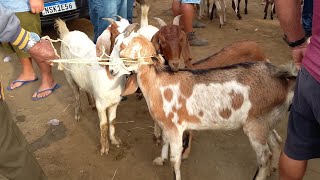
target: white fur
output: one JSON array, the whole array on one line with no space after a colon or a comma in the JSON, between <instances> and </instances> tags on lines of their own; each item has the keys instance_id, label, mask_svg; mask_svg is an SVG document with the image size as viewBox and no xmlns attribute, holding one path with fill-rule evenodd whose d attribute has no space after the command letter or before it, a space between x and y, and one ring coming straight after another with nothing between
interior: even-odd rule
<instances>
[{"instance_id":1,"label":"white fur","mask_svg":"<svg viewBox=\"0 0 320 180\"><path fill-rule=\"evenodd\" d=\"M75 116L78 121L80 118L80 114L81 108L80 104L79 89L80 88L89 93L94 97L100 121L101 135L101 155L105 153L107 154L109 149L108 140L106 135L107 131L103 131L103 127L110 125L110 133L109 135L112 143L117 145L121 142L115 137L115 129L112 122L116 117L116 109L121 99L120 94L123 92L126 79L124 75L114 77L113 79L108 79L105 67L102 67L98 64L71 64L65 63L64 66L65 67L64 72L68 82L74 92L76 99ZM65 33L61 35L62 39L68 46L61 42L61 58L66 59L77 59L90 60L94 62L99 61L96 59L96 48L93 42L89 39L87 35L79 31L74 31L70 32L66 29ZM106 111L108 111L108 117L107 119Z\"/></svg>"}]
</instances>

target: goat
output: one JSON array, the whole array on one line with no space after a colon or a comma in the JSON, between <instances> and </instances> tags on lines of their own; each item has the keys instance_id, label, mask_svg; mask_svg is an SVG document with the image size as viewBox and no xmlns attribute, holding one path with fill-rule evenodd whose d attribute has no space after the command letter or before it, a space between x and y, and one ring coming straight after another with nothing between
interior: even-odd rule
<instances>
[{"instance_id":1,"label":"goat","mask_svg":"<svg viewBox=\"0 0 320 180\"><path fill-rule=\"evenodd\" d=\"M275 14L275 7L274 0L266 0L266 2L264 12L264 19L268 18L267 17L269 4L270 5L271 5L270 19L273 20L273 14Z\"/></svg>"},{"instance_id":2,"label":"goat","mask_svg":"<svg viewBox=\"0 0 320 180\"><path fill-rule=\"evenodd\" d=\"M244 41L233 43L229 45L224 48L219 52L192 64L191 61L192 61L191 57L188 42L184 38L179 35L184 36L184 32L176 25L166 25L164 21L158 18L156 18L161 26L160 30L154 37L152 41L158 52L162 54L172 69L175 70L182 69L186 67L190 69L204 69L220 67L234 64L243 62L254 61L268 61L256 42L252 41ZM182 154L182 158L185 159L188 157L191 150L191 145L192 133L186 135L190 140L186 141L188 145ZM154 134L159 144L159 139L161 135L161 132L155 123L155 130ZM176 17L174 21L175 24L178 24L178 17Z\"/></svg>"},{"instance_id":3,"label":"goat","mask_svg":"<svg viewBox=\"0 0 320 180\"><path fill-rule=\"evenodd\" d=\"M209 10L210 6L210 0L201 0L200 3L200 5L197 5L197 7L199 11L198 15L198 19L202 19L205 16L212 20L215 13L218 14L220 21L220 28L223 26L226 21L226 9L227 9L226 5L225 0L213 0L212 3L212 7L211 14Z\"/></svg>"},{"instance_id":4,"label":"goat","mask_svg":"<svg viewBox=\"0 0 320 180\"><path fill-rule=\"evenodd\" d=\"M232 0L232 7L234 10L239 20L243 18L241 16L240 13L240 4L241 0ZM247 14L248 14L247 6L248 2L248 0L245 0L245 4L244 13Z\"/></svg>"},{"instance_id":5,"label":"goat","mask_svg":"<svg viewBox=\"0 0 320 180\"><path fill-rule=\"evenodd\" d=\"M120 94L123 92L125 85L126 79L125 75L115 76L111 78L107 75L105 68L97 64L98 60L96 57L96 48L93 42L89 39L87 35L79 31L69 31L64 21L57 19L55 25L58 29L61 38L64 43L61 43L61 58L68 59L79 59L81 60L86 59L94 63L89 65L77 64L72 64L64 63L64 74L75 95L75 119L79 122L81 109L80 98L80 88L84 90L94 97L97 110L100 122L101 138L100 137L101 149L100 151L101 155L108 154L109 146L107 135L108 135L108 122L109 124L109 135L112 144L117 145L121 143L120 139L115 136L115 128L113 122L116 117L116 113L117 107L121 100ZM129 31L132 29L130 24L126 29ZM108 118L106 115L106 110L108 113Z\"/></svg>"},{"instance_id":6,"label":"goat","mask_svg":"<svg viewBox=\"0 0 320 180\"><path fill-rule=\"evenodd\" d=\"M156 158L153 162L158 165L162 165L167 158L170 146L170 159L173 166L176 180L181 180L180 167L181 161L182 143L181 139L185 130L200 130L211 129L230 130L243 128L244 132L248 137L252 147L256 154L259 166L259 170L256 179L263 180L270 174L270 168L277 168L277 164L280 151L280 146L278 140L278 136L273 130L286 112L292 100L293 94L293 87L295 83L295 77L293 74L293 69L287 70L278 68L267 62L251 62L233 65L225 67L206 70L187 70L173 71L168 67L163 66L163 62L158 59L153 58L144 60L150 65L141 64L133 71L138 73L128 79L126 90L133 92L139 86L146 100L151 116L161 127L163 131L163 144L161 156ZM153 56L150 52L149 56Z\"/></svg>"},{"instance_id":7,"label":"goat","mask_svg":"<svg viewBox=\"0 0 320 180\"><path fill-rule=\"evenodd\" d=\"M226 21L226 7L227 9L226 5L225 0L214 0L213 3L212 9L211 11L210 20L214 19L213 18L213 16L215 12L216 9L217 11L216 13L218 14L220 21L220 27L219 25L220 29L224 24Z\"/></svg>"}]
</instances>

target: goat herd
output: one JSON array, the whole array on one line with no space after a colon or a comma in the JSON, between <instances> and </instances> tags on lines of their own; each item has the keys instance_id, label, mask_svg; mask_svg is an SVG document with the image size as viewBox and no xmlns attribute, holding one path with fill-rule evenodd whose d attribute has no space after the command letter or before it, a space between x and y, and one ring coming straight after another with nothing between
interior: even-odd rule
<instances>
[{"instance_id":1,"label":"goat herd","mask_svg":"<svg viewBox=\"0 0 320 180\"><path fill-rule=\"evenodd\" d=\"M204 17L208 17L211 21L213 19L215 14L217 14L220 20L220 27L222 27L226 21L226 10L227 8L225 0L212 0L212 8L210 12L210 0L201 0L199 5L197 6L198 12L198 18L200 19ZM275 7L274 0L265 0L264 17L264 19L266 19L268 14L269 5L271 6L270 17L270 19L273 19L273 16L275 12ZM236 14L239 20L243 17L240 14L240 4L241 0L232 0L232 7ZM247 6L248 4L248 0L245 0L245 4L244 13L248 15L248 10Z\"/></svg>"},{"instance_id":2,"label":"goat herd","mask_svg":"<svg viewBox=\"0 0 320 180\"><path fill-rule=\"evenodd\" d=\"M271 172L277 168L281 139L275 130L275 126L285 115L291 102L293 94L293 87L295 83L295 71L292 65L277 67L273 66L267 59L256 43L251 41L244 41L231 44L218 53L192 64L189 44L185 34L178 25L180 16L174 17L173 24L167 25L161 18L156 18L160 25L160 29L148 24L148 14L149 6L141 5L142 15L139 30L135 32L136 23L131 24L125 19L120 17L117 21L106 18L111 24L98 39L96 46L85 33L78 31L69 31L65 23L61 20L55 20L62 41L61 46L61 59L76 59L87 63L69 63L65 62L60 64L75 95L75 120L80 120L80 89L85 90L91 103L96 106L100 122L101 139L101 155L108 154L109 148L108 136L113 145L120 145L121 141L115 134L114 120L116 116L116 111L122 96L133 94L139 87L146 101L151 115L154 120L154 134L159 140L162 136L162 154L152 162L161 166L168 157L170 146L170 160L174 169L176 180L181 180L180 170L181 158L187 158L190 150L192 130L218 129L229 130L242 128L248 137L252 147L256 153L259 169L256 179L260 180L265 179ZM98 57L109 60L107 65L100 65ZM183 149L183 137L188 137L184 141L189 141L189 147Z\"/></svg>"}]
</instances>

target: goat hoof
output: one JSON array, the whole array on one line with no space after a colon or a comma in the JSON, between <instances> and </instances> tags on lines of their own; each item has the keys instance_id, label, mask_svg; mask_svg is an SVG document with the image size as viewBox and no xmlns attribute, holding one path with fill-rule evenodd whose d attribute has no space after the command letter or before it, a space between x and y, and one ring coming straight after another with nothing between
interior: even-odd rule
<instances>
[{"instance_id":1,"label":"goat hoof","mask_svg":"<svg viewBox=\"0 0 320 180\"><path fill-rule=\"evenodd\" d=\"M158 157L153 160L153 164L159 166L163 166L164 162L165 161L161 158L163 157Z\"/></svg>"},{"instance_id":2,"label":"goat hoof","mask_svg":"<svg viewBox=\"0 0 320 180\"><path fill-rule=\"evenodd\" d=\"M109 151L109 148L101 148L100 153L101 157L102 156L106 154L107 155Z\"/></svg>"},{"instance_id":3,"label":"goat hoof","mask_svg":"<svg viewBox=\"0 0 320 180\"><path fill-rule=\"evenodd\" d=\"M222 25L220 23L219 28L222 28Z\"/></svg>"},{"instance_id":4,"label":"goat hoof","mask_svg":"<svg viewBox=\"0 0 320 180\"><path fill-rule=\"evenodd\" d=\"M263 18L266 19L266 17Z\"/></svg>"},{"instance_id":5,"label":"goat hoof","mask_svg":"<svg viewBox=\"0 0 320 180\"><path fill-rule=\"evenodd\" d=\"M117 137L114 138L116 139L112 139L111 142L112 144L118 147L120 147L121 141L121 139Z\"/></svg>"},{"instance_id":6,"label":"goat hoof","mask_svg":"<svg viewBox=\"0 0 320 180\"><path fill-rule=\"evenodd\" d=\"M80 115L75 115L75 119L78 123L80 119Z\"/></svg>"}]
</instances>

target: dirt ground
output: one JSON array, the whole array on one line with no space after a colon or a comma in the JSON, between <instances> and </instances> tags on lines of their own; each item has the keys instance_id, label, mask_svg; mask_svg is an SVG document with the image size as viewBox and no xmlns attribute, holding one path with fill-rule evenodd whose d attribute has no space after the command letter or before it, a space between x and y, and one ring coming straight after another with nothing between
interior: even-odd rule
<instances>
[{"instance_id":1,"label":"dirt ground","mask_svg":"<svg viewBox=\"0 0 320 180\"><path fill-rule=\"evenodd\" d=\"M103 180L107 179L122 180L162 180L173 179L173 175L169 161L162 167L152 166L152 160L160 154L160 147L155 145L152 138L153 127L153 121L149 114L145 100L138 101L135 96L130 97L118 107L116 123L116 134L121 138L123 143L120 147L111 146L109 154L101 157L99 151L99 122L97 112L90 109L84 93L82 93L82 114L80 122L74 121L74 107L73 94L62 72L57 70L57 66L54 66L53 71L56 81L63 86L49 97L43 100L36 102L31 101L31 95L38 88L40 81L36 82L14 91L6 91L7 102L16 122L28 140L36 158L50 179L57 180ZM237 131L200 131L195 133L192 152L188 160L183 161L181 169L183 180L207 180L211 179L224 180L248 180L252 178L256 170L256 157L247 138L241 129ZM220 30L218 18L211 21L205 19L200 21L207 23L207 27L202 29L195 29L199 36L210 40L210 45L203 47L192 47L192 53L195 59L205 57L216 52L229 43L247 39L257 41L269 59L275 64L281 64L291 60L290 51L282 40L282 34L278 20L263 20L263 10L264 6L260 5L260 1L249 1L248 15L243 14L243 4L241 3L242 20L238 20L231 7L231 2L228 1L227 24ZM151 4L149 17L159 17L168 22L173 19L171 11L171 0L153 0ZM13 60L9 63L0 62L0 75L3 83L8 84L18 75L20 66L15 56ZM71 30L77 29L84 32L93 38L93 29L88 19L81 19L67 23ZM319 159L310 162L305 179L309 180L320 179ZM277 127L279 134L285 139L287 119L286 117ZM49 35L53 38L57 37L54 28L46 28L42 35ZM59 119L60 123L57 127L46 124L51 119ZM0 60L4 57L3 49L0 47ZM158 26L156 22L150 18L150 24ZM277 179L277 172L268 179ZM133 21L139 22L139 18Z\"/></svg>"}]
</instances>

